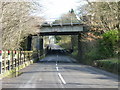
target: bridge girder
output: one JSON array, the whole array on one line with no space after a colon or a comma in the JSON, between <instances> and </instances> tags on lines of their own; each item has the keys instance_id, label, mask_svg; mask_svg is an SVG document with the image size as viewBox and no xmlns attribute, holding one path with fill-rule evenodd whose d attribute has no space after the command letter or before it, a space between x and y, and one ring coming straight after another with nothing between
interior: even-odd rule
<instances>
[{"instance_id":1,"label":"bridge girder","mask_svg":"<svg viewBox=\"0 0 120 90\"><path fill-rule=\"evenodd\" d=\"M87 31L85 29L85 25L80 23L71 23L73 24L69 23L65 23L65 24L60 25L62 24L51 24L53 25L49 24L43 24L42 27L41 27L39 32L37 33L41 36L55 35L77 35L82 32L83 32ZM37 35L32 35L35 36Z\"/></svg>"}]
</instances>

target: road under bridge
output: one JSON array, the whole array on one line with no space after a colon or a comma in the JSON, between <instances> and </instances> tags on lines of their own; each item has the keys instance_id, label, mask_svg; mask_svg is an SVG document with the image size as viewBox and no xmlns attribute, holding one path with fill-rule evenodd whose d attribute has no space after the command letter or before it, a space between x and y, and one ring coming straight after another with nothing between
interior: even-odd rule
<instances>
[{"instance_id":1,"label":"road under bridge","mask_svg":"<svg viewBox=\"0 0 120 90\"><path fill-rule=\"evenodd\" d=\"M47 88L51 89L51 90L55 88L55 90L63 90L68 88L68 90L71 88L71 89L78 90L95 90L99 88L101 90L118 90L118 79L117 75L95 68L91 66L85 65L84 65L77 63L76 59L72 58L69 56L65 55L65 52L60 52L62 53L54 54L55 53L46 56L45 58L39 60L38 62L31 65L19 71L21 73L19 76L13 77L4 78L2 81L2 86L4 89L2 90L6 90L8 88L13 88L11 89L18 88L24 88L22 89L29 88L35 88L33 89L40 88ZM56 50L58 46L54 45L52 45L53 48L56 47Z\"/></svg>"},{"instance_id":2,"label":"road under bridge","mask_svg":"<svg viewBox=\"0 0 120 90\"><path fill-rule=\"evenodd\" d=\"M82 61L82 53L81 48L82 48L81 45L81 34L87 32L88 30L86 25L79 23L65 23L63 24L43 24L40 28L39 26L40 30L37 34L30 37L28 38L32 38L27 41L31 42L35 42L33 41L36 40L36 44L34 46L36 47L37 45L37 50L43 51L44 43L43 37L45 36L49 36L54 35L52 36L61 35L77 35L78 37L78 54L81 55L80 59L81 58ZM31 44L29 42L28 47L32 48L31 47Z\"/></svg>"}]
</instances>

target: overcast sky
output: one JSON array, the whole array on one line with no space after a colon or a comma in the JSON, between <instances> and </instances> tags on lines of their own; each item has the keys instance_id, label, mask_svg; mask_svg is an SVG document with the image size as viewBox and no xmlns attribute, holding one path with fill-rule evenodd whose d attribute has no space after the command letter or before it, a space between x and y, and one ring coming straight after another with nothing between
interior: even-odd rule
<instances>
[{"instance_id":1,"label":"overcast sky","mask_svg":"<svg viewBox=\"0 0 120 90\"><path fill-rule=\"evenodd\" d=\"M63 14L69 12L69 10L73 9L76 10L78 6L79 7L81 4L82 6L85 2L85 0L40 0L40 4L42 4L43 8L42 6L43 11L42 16L44 16L48 21L54 19L58 18ZM38 12L38 15L40 15L42 14Z\"/></svg>"}]
</instances>

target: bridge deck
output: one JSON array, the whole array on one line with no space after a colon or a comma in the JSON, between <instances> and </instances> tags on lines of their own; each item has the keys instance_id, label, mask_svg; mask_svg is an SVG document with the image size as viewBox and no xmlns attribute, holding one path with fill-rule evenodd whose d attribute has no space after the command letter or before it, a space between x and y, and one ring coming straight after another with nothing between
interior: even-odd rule
<instances>
[{"instance_id":1,"label":"bridge deck","mask_svg":"<svg viewBox=\"0 0 120 90\"><path fill-rule=\"evenodd\" d=\"M76 35L80 33L78 32L82 32L86 30L84 30L85 25L80 23L66 23L62 24L43 24L39 32L39 33L41 36L50 35Z\"/></svg>"}]
</instances>

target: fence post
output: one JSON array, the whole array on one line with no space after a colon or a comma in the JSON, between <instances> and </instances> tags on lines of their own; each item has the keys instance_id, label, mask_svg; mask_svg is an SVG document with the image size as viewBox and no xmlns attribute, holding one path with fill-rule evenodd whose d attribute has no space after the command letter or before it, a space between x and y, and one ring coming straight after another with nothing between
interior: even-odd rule
<instances>
[{"instance_id":1,"label":"fence post","mask_svg":"<svg viewBox=\"0 0 120 90\"><path fill-rule=\"evenodd\" d=\"M21 57L21 49L19 54L20 66L22 64Z\"/></svg>"},{"instance_id":2,"label":"fence post","mask_svg":"<svg viewBox=\"0 0 120 90\"><path fill-rule=\"evenodd\" d=\"M18 68L20 63L19 60L19 50L18 53L16 54L18 54L17 58L18 62Z\"/></svg>"},{"instance_id":3,"label":"fence post","mask_svg":"<svg viewBox=\"0 0 120 90\"><path fill-rule=\"evenodd\" d=\"M2 74L2 50L0 50L0 74Z\"/></svg>"},{"instance_id":4,"label":"fence post","mask_svg":"<svg viewBox=\"0 0 120 90\"><path fill-rule=\"evenodd\" d=\"M26 60L25 59L25 50L24 53L24 64Z\"/></svg>"},{"instance_id":5,"label":"fence post","mask_svg":"<svg viewBox=\"0 0 120 90\"><path fill-rule=\"evenodd\" d=\"M4 52L4 72L6 72L6 54L7 54L5 50Z\"/></svg>"},{"instance_id":6,"label":"fence post","mask_svg":"<svg viewBox=\"0 0 120 90\"><path fill-rule=\"evenodd\" d=\"M23 64L23 51L21 51L21 64Z\"/></svg>"},{"instance_id":7,"label":"fence post","mask_svg":"<svg viewBox=\"0 0 120 90\"><path fill-rule=\"evenodd\" d=\"M14 51L15 57L15 67L17 67L17 56L16 51Z\"/></svg>"},{"instance_id":8,"label":"fence post","mask_svg":"<svg viewBox=\"0 0 120 90\"><path fill-rule=\"evenodd\" d=\"M24 52L22 50L22 56L21 54L22 60L22 64L24 64Z\"/></svg>"},{"instance_id":9,"label":"fence post","mask_svg":"<svg viewBox=\"0 0 120 90\"><path fill-rule=\"evenodd\" d=\"M12 69L11 68L10 61L10 51L8 49L8 70Z\"/></svg>"},{"instance_id":10,"label":"fence post","mask_svg":"<svg viewBox=\"0 0 120 90\"><path fill-rule=\"evenodd\" d=\"M15 68L14 67L14 62L13 55L14 57L13 53L14 55L13 51L11 52L12 56L12 65L11 69Z\"/></svg>"},{"instance_id":11,"label":"fence post","mask_svg":"<svg viewBox=\"0 0 120 90\"><path fill-rule=\"evenodd\" d=\"M22 50L22 56L21 54L22 61L22 65L24 62L24 57L23 52Z\"/></svg>"},{"instance_id":12,"label":"fence post","mask_svg":"<svg viewBox=\"0 0 120 90\"><path fill-rule=\"evenodd\" d=\"M30 53L28 51L28 58L30 62Z\"/></svg>"}]
</instances>

